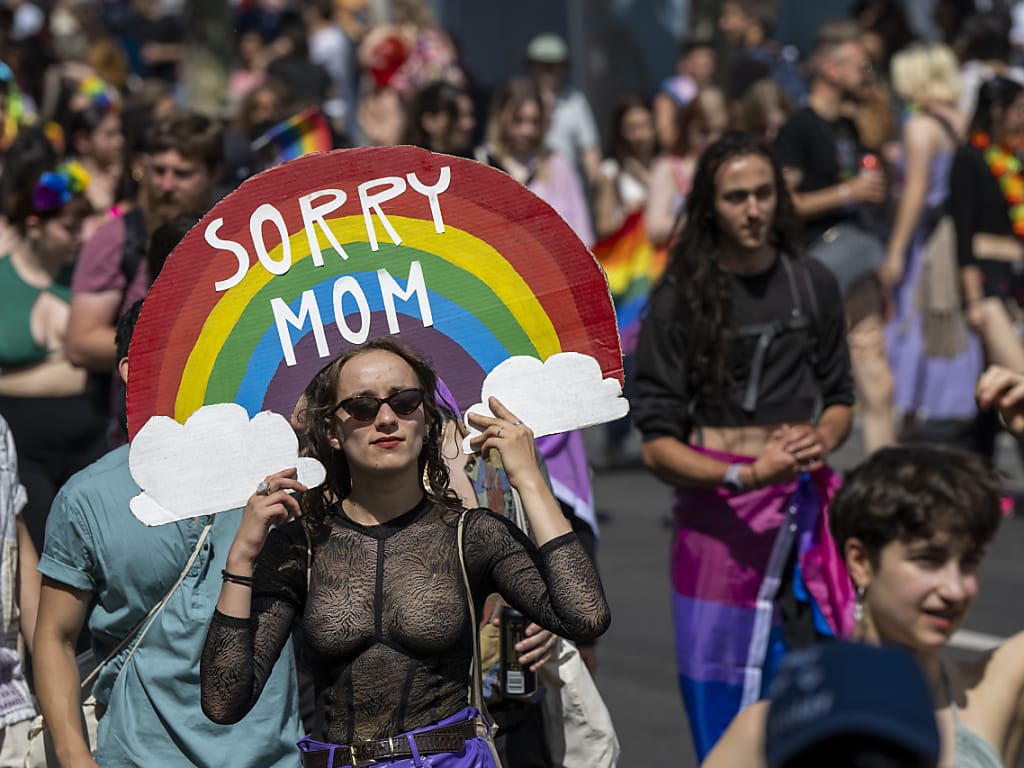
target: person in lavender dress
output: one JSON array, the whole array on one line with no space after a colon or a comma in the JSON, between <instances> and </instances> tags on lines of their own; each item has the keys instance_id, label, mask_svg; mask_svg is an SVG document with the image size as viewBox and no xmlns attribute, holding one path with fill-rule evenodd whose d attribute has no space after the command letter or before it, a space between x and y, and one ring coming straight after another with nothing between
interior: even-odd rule
<instances>
[{"instance_id":1,"label":"person in lavender dress","mask_svg":"<svg viewBox=\"0 0 1024 768\"><path fill-rule=\"evenodd\" d=\"M881 277L892 293L893 311L887 330L887 348L895 379L895 405L904 418L904 436L926 435L934 439L955 440L965 435L977 412L972 390L984 364L980 340L969 331L962 312L956 257L955 229L947 210L950 173L955 150L964 140L966 117L955 108L960 86L954 52L940 43L917 43L898 53L892 61L892 81L899 95L912 106L903 128L903 187Z\"/></svg>"}]
</instances>

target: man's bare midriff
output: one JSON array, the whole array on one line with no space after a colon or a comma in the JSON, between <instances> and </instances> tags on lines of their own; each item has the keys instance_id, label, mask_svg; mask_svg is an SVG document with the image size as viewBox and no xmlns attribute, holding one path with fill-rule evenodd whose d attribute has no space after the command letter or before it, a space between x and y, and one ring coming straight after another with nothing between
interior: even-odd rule
<instances>
[{"instance_id":1,"label":"man's bare midriff","mask_svg":"<svg viewBox=\"0 0 1024 768\"><path fill-rule=\"evenodd\" d=\"M689 443L694 446L702 446L706 448L735 454L755 457L762 453L770 441L773 434L785 425L782 424L739 427L704 427L702 431L703 443L700 439L702 433L692 432ZM788 422L789 426L810 423L806 421Z\"/></svg>"}]
</instances>

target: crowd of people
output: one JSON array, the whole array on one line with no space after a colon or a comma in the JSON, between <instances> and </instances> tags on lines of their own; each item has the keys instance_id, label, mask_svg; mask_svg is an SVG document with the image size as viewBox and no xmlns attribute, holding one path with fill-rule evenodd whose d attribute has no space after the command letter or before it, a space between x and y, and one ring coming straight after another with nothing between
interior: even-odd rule
<instances>
[{"instance_id":1,"label":"crowd of people","mask_svg":"<svg viewBox=\"0 0 1024 768\"><path fill-rule=\"evenodd\" d=\"M498 623L504 602L527 618L519 662L536 672L568 645L596 675L598 638L611 620L596 565L598 529L590 473L641 464L674 489L671 588L679 681L697 756L709 765L858 765L861 752L880 765L1016 765L1024 735L1024 637L1014 637L975 666L941 657L975 598L983 550L1014 503L990 470L1000 432L1024 440L1024 70L1014 65L1009 7L936 2L943 40L915 40L899 1L859 0L851 17L826 24L802 59L773 39L778 10L773 0L722 0L717 39L685 41L674 70L644 93L619 93L610 125L599 127L584 93L569 83L570 48L558 34L538 33L484 105L454 41L423 0L394 0L386 22L357 0L246 0L233 5L235 50L219 112L192 110L181 75L190 42L180 7L151 0L10 0L0 12L0 527L1 531L0 767L26 764L34 715L43 713L50 765L393 765L496 766L598 765L555 758L542 697L516 698L489 686L490 711L501 727L494 750L483 736L477 675L479 627ZM306 489L289 467L264 479L243 508L148 529L132 518L125 408L130 340L146 294L175 245L217 200L282 159L274 128L312 114L335 148L405 144L476 160L504 172L551 205L598 258L623 254L645 291L635 320L625 316L637 284L619 292L608 268L620 320L630 417L603 430L597 446L576 432L540 438L495 399L491 417L472 417L476 453L501 453L501 481L485 463L448 458L460 421L437 395L437 371L399 339L375 339L342 355L311 381L293 421L308 452L328 469L324 485ZM906 676L926 713L904 729L822 715L817 739L793 735L815 688L853 663ZM855 431L867 459L843 478L828 459ZM795 663L822 667L819 681L794 694ZM81 704L91 691L100 719L91 743ZM842 641L904 647L908 657L879 655ZM521 500L522 528L505 511Z\"/></svg>"}]
</instances>

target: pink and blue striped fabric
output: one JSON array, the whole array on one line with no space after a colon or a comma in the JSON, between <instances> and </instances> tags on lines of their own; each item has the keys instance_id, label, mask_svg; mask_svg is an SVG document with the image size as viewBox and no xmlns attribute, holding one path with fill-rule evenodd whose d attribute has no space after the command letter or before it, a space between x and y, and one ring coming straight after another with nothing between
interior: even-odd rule
<instances>
[{"instance_id":1,"label":"pink and blue striped fabric","mask_svg":"<svg viewBox=\"0 0 1024 768\"><path fill-rule=\"evenodd\" d=\"M797 557L793 589L811 604L819 634L847 637L853 630L852 609L854 598L851 582L827 525L827 505L841 481L830 469L824 468L793 482L736 495L719 488L677 488L675 510L675 533L671 556L672 594L679 681L698 757L703 760L738 711L764 695L786 649L775 605L788 559L796 547ZM700 452L727 463L751 462L750 458L694 447Z\"/></svg>"}]
</instances>

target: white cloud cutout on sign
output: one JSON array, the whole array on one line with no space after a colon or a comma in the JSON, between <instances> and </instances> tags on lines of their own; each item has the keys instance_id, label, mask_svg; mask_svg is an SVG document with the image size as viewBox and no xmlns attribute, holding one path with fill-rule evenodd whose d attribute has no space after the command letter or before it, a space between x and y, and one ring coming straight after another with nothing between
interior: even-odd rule
<instances>
[{"instance_id":1,"label":"white cloud cutout on sign","mask_svg":"<svg viewBox=\"0 0 1024 768\"><path fill-rule=\"evenodd\" d=\"M491 395L496 397L539 437L587 427L621 418L628 413L629 405L617 380L603 378L600 366L594 357L574 352L552 354L545 362L529 356L513 356L496 366L486 377L482 386L481 401L469 408L468 412L493 416L486 402ZM464 451L469 452L469 440L479 432L467 423L471 433L463 442Z\"/></svg>"},{"instance_id":2,"label":"white cloud cutout on sign","mask_svg":"<svg viewBox=\"0 0 1024 768\"><path fill-rule=\"evenodd\" d=\"M143 492L129 502L132 513L146 525L158 525L244 506L259 482L268 475L294 465L298 470L298 480L310 488L324 482L326 471L317 459L298 457L298 440L288 421L282 415L265 411L250 419L245 409L235 403L205 405L189 417L183 426L167 416L154 416L139 431L130 445L129 470Z\"/></svg>"}]
</instances>

